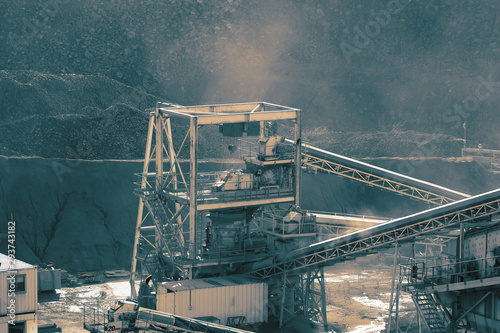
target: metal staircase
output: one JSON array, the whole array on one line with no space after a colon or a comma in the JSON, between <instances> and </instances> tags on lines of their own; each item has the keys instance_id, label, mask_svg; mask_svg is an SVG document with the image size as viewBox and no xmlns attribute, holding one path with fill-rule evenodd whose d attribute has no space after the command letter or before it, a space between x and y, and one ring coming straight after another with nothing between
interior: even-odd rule
<instances>
[{"instance_id":1,"label":"metal staircase","mask_svg":"<svg viewBox=\"0 0 500 333\"><path fill-rule=\"evenodd\" d=\"M426 326L431 333L447 333L450 320L447 318L447 314L443 311L441 305L438 304L434 297L430 294L422 290L416 289L410 294L413 300L418 312L423 320Z\"/></svg>"},{"instance_id":2,"label":"metal staircase","mask_svg":"<svg viewBox=\"0 0 500 333\"><path fill-rule=\"evenodd\" d=\"M161 244L161 248L165 250L171 260L173 260L175 256L184 253L184 242L181 228L175 219L171 219L167 213L165 207L159 198L155 198L153 199L145 199L144 202L148 208L153 219L158 233L164 237L157 237ZM168 242L164 241L168 239Z\"/></svg>"},{"instance_id":3,"label":"metal staircase","mask_svg":"<svg viewBox=\"0 0 500 333\"><path fill-rule=\"evenodd\" d=\"M451 315L440 299L437 294L426 290L427 287L433 284L428 278L425 270L426 262L410 257L407 263L399 266L400 271L399 274L398 289L410 294L418 314L424 327L431 333L448 333L452 325ZM396 309L396 317L398 316Z\"/></svg>"},{"instance_id":4,"label":"metal staircase","mask_svg":"<svg viewBox=\"0 0 500 333\"><path fill-rule=\"evenodd\" d=\"M181 212L172 213L164 204L158 194L153 189L141 189L136 191L141 198L148 210L154 225L146 226L141 226L142 236L147 238L146 242L154 249L142 254L138 254L138 258L141 259L142 264L149 274L153 275L173 277L177 270L182 270L176 267L175 258L184 254L185 250L184 245L184 240L182 232L182 227L178 222L177 218Z\"/></svg>"}]
</instances>

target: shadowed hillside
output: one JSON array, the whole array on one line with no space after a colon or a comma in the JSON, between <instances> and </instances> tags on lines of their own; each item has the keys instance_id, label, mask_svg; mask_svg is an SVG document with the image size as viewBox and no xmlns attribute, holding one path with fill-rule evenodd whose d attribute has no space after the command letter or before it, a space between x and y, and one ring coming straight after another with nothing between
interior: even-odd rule
<instances>
[{"instance_id":1,"label":"shadowed hillside","mask_svg":"<svg viewBox=\"0 0 500 333\"><path fill-rule=\"evenodd\" d=\"M157 98L105 77L82 75L58 75L46 74L30 71L16 71L12 72L0 71L2 110L0 114L0 148L5 155L12 155L90 159L111 158L139 158L144 155L146 140L148 118L146 108L154 108Z\"/></svg>"}]
</instances>

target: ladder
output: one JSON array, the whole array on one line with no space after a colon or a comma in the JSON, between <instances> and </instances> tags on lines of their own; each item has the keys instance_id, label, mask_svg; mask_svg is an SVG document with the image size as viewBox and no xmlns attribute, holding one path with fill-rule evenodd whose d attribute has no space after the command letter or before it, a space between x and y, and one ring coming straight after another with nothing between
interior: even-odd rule
<instances>
[{"instance_id":1,"label":"ladder","mask_svg":"<svg viewBox=\"0 0 500 333\"><path fill-rule=\"evenodd\" d=\"M434 298L431 294L421 290L416 289L411 295L418 312L423 320L428 329L432 333L447 333L447 318L445 313L441 309Z\"/></svg>"}]
</instances>

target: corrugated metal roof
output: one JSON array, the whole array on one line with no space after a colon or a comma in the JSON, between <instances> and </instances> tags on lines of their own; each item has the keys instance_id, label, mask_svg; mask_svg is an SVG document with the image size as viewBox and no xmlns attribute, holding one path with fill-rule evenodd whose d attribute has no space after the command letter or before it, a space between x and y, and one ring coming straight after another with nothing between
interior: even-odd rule
<instances>
[{"instance_id":1,"label":"corrugated metal roof","mask_svg":"<svg viewBox=\"0 0 500 333\"><path fill-rule=\"evenodd\" d=\"M6 271L11 270L9 266L10 262L10 260L8 256L4 254L0 253L0 271ZM22 261L16 259L14 265L14 269L18 270L23 269L35 268L33 267L35 266L26 263Z\"/></svg>"},{"instance_id":2,"label":"corrugated metal roof","mask_svg":"<svg viewBox=\"0 0 500 333\"><path fill-rule=\"evenodd\" d=\"M241 285L249 284L264 283L257 279L249 277L243 276L235 275L233 276L220 277L197 279L189 280L171 281L162 283L161 287L169 290L170 291L179 291L201 289L214 288L219 287Z\"/></svg>"}]
</instances>

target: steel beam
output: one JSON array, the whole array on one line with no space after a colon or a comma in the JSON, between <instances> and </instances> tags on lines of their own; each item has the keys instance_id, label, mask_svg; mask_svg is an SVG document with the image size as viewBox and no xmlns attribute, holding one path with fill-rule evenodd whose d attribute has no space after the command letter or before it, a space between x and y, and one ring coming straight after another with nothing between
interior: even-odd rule
<instances>
[{"instance_id":1,"label":"steel beam","mask_svg":"<svg viewBox=\"0 0 500 333\"><path fill-rule=\"evenodd\" d=\"M212 105L184 106L176 105L165 105L167 107L161 109L167 110L174 110L178 111L182 113L190 114L197 113L209 113L213 114L222 113L235 113L250 112L254 111L258 108L260 108L260 111L265 111L267 105L267 111L286 110L297 110L291 107L265 102L251 102L249 103L218 104ZM164 105L161 101L158 105ZM172 106L174 107L171 109L168 107Z\"/></svg>"},{"instance_id":2,"label":"steel beam","mask_svg":"<svg viewBox=\"0 0 500 333\"><path fill-rule=\"evenodd\" d=\"M477 288L481 288L494 286L500 284L500 276L495 276L497 277L479 279L475 280L445 284L433 286L426 287L426 291L430 292L435 291L440 293L443 292L449 292L456 291L471 290Z\"/></svg>"},{"instance_id":3,"label":"steel beam","mask_svg":"<svg viewBox=\"0 0 500 333\"><path fill-rule=\"evenodd\" d=\"M173 159L176 158L175 150L173 144L173 139L171 126L171 122L170 118L166 118L166 124L165 128L167 136L168 147L170 164L170 168L171 172L175 175L173 180L174 190L178 189L176 173L176 160ZM182 218L180 215L180 204L176 202L175 207L176 213L179 213L177 218L177 223L182 226ZM181 236L183 240L183 236L181 232Z\"/></svg>"},{"instance_id":4,"label":"steel beam","mask_svg":"<svg viewBox=\"0 0 500 333\"><path fill-rule=\"evenodd\" d=\"M139 203L135 234L134 238L132 259L130 279L131 289L131 298L137 298L137 292L135 288L135 284L134 279L136 278L137 260L137 250L141 233L141 226L143 222L144 206L143 198L139 198ZM150 114L148 129L146 149L145 153L143 169L143 175L148 174L151 154L151 148L153 132L154 124L154 114ZM147 181L144 176L141 179L141 189L145 189L147 186Z\"/></svg>"},{"instance_id":5,"label":"steel beam","mask_svg":"<svg viewBox=\"0 0 500 333\"><path fill-rule=\"evenodd\" d=\"M295 205L300 208L301 198L301 168L301 162L302 160L301 155L302 151L301 146L301 115L300 110L296 110L295 129L294 133L295 137L295 194Z\"/></svg>"},{"instance_id":6,"label":"steel beam","mask_svg":"<svg viewBox=\"0 0 500 333\"><path fill-rule=\"evenodd\" d=\"M250 200L230 202L222 202L210 204L199 204L198 209L199 211L228 208L239 207L256 206L281 203L292 202L295 200L295 197L277 197L279 198L274 198L254 200Z\"/></svg>"},{"instance_id":7,"label":"steel beam","mask_svg":"<svg viewBox=\"0 0 500 333\"><path fill-rule=\"evenodd\" d=\"M194 117L190 119L190 172L189 195L189 237L190 235L189 244L189 259L196 259L196 247L195 249L196 241L196 227L197 205L197 175L198 171L197 154L198 123L198 118Z\"/></svg>"},{"instance_id":8,"label":"steel beam","mask_svg":"<svg viewBox=\"0 0 500 333\"><path fill-rule=\"evenodd\" d=\"M197 115L199 125L213 125L231 123L255 122L262 121L289 120L296 120L296 111L294 110L292 111L268 111L264 112L244 113L221 114L213 115Z\"/></svg>"},{"instance_id":9,"label":"steel beam","mask_svg":"<svg viewBox=\"0 0 500 333\"><path fill-rule=\"evenodd\" d=\"M334 174L358 181L393 192L403 195L435 205L441 205L455 201L455 200L446 196L437 194L417 187L404 184L373 173L364 172L352 167L347 166L307 154L303 154L303 165L311 167L315 169Z\"/></svg>"},{"instance_id":10,"label":"steel beam","mask_svg":"<svg viewBox=\"0 0 500 333\"><path fill-rule=\"evenodd\" d=\"M304 150L302 164L315 170L335 174L349 178L353 180L360 181L371 186L375 186L420 200L436 205L440 205L470 197L469 195L441 186L414 178L350 158L330 152L308 145L303 145ZM290 139L285 141L292 142Z\"/></svg>"},{"instance_id":11,"label":"steel beam","mask_svg":"<svg viewBox=\"0 0 500 333\"><path fill-rule=\"evenodd\" d=\"M155 132L156 136L155 153L155 163L156 185L155 189L158 194L161 190L163 177L163 122L161 114L159 110L160 109L156 109L155 118Z\"/></svg>"}]
</instances>

